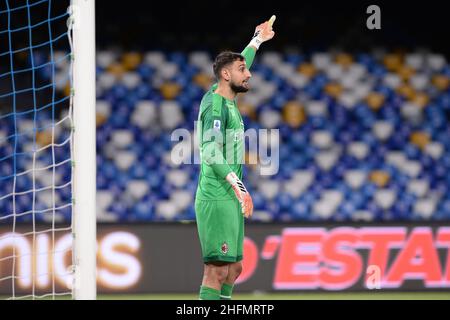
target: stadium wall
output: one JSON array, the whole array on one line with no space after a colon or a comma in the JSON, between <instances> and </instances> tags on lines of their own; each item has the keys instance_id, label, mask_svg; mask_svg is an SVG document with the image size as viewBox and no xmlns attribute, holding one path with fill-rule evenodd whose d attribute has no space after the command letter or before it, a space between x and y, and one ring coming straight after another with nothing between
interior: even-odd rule
<instances>
[{"instance_id":1,"label":"stadium wall","mask_svg":"<svg viewBox=\"0 0 450 320\"><path fill-rule=\"evenodd\" d=\"M365 291L369 290L404 291L450 290L450 227L436 224L401 224L379 225L350 224L346 225L282 224L247 224L246 229L244 271L235 292L306 291ZM154 224L98 224L97 282L99 293L140 293L197 292L201 280L202 266L200 249L195 224ZM31 274L35 273L35 292L48 290L52 285L51 268L51 257L45 254L42 246L52 246L52 236L47 234L38 235L33 246L31 236L20 236L27 231L25 226L17 226L16 253L23 255L16 263L16 291L29 292L32 285ZM54 280L56 287L71 285L71 279L66 270L71 261L70 253L71 233L59 232L54 235L55 247L54 264L57 275ZM4 226L0 226L0 278L12 275L12 259L4 259L13 253L11 242L4 236L10 231ZM8 294L11 289L11 281L1 281L0 294Z\"/></svg>"}]
</instances>

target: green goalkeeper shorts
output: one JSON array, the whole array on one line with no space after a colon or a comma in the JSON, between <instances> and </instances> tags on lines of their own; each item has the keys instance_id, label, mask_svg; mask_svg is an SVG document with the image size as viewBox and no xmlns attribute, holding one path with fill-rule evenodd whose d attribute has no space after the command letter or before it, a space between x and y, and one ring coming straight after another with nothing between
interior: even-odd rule
<instances>
[{"instance_id":1,"label":"green goalkeeper shorts","mask_svg":"<svg viewBox=\"0 0 450 320\"><path fill-rule=\"evenodd\" d=\"M243 256L244 224L244 217L241 211L240 203L236 200L219 200L215 201L205 200L195 200L195 207L198 233L201 245L203 260L206 263L215 261L228 262L237 262L242 260Z\"/></svg>"}]
</instances>

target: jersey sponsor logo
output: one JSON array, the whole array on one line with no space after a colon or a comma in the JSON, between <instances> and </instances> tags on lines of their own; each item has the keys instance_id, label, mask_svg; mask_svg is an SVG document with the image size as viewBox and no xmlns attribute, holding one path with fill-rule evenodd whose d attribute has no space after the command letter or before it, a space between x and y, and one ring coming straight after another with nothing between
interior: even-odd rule
<instances>
[{"instance_id":1,"label":"jersey sponsor logo","mask_svg":"<svg viewBox=\"0 0 450 320\"><path fill-rule=\"evenodd\" d=\"M215 130L220 130L221 126L221 121L219 120L214 120L213 127Z\"/></svg>"},{"instance_id":2,"label":"jersey sponsor logo","mask_svg":"<svg viewBox=\"0 0 450 320\"><path fill-rule=\"evenodd\" d=\"M228 246L226 242L224 242L221 247L221 251L224 255L225 254L228 252Z\"/></svg>"}]
</instances>

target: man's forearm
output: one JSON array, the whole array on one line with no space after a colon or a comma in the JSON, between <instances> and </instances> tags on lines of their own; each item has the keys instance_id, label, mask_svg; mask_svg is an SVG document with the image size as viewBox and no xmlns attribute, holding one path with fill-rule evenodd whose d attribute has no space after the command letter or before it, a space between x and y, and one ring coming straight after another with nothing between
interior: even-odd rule
<instances>
[{"instance_id":1,"label":"man's forearm","mask_svg":"<svg viewBox=\"0 0 450 320\"><path fill-rule=\"evenodd\" d=\"M241 52L242 56L244 56L247 68L250 69L251 66L254 60L257 49L253 46L249 45Z\"/></svg>"},{"instance_id":2,"label":"man's forearm","mask_svg":"<svg viewBox=\"0 0 450 320\"><path fill-rule=\"evenodd\" d=\"M216 142L212 141L205 143L202 154L203 161L210 166L213 170L215 174L223 179L227 178L226 177L232 170Z\"/></svg>"}]
</instances>

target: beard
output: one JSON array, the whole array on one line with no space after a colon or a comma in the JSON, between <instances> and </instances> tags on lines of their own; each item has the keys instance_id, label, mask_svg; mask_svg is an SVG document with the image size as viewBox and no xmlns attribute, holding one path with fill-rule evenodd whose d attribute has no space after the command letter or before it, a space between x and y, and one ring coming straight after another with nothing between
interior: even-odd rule
<instances>
[{"instance_id":1,"label":"beard","mask_svg":"<svg viewBox=\"0 0 450 320\"><path fill-rule=\"evenodd\" d=\"M245 86L234 84L236 83L231 82L230 85L231 90L235 93L241 93L246 92L250 89L247 87L243 87Z\"/></svg>"}]
</instances>

